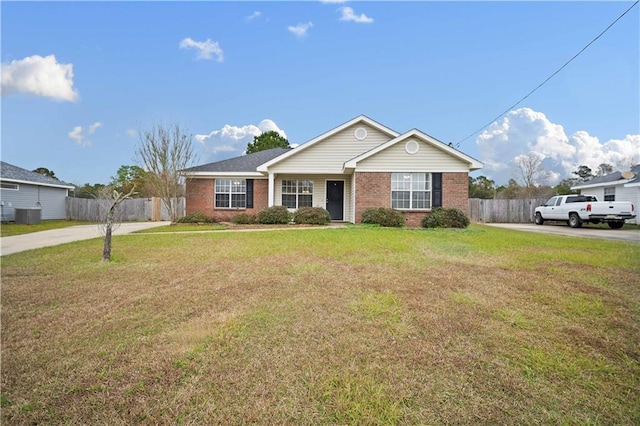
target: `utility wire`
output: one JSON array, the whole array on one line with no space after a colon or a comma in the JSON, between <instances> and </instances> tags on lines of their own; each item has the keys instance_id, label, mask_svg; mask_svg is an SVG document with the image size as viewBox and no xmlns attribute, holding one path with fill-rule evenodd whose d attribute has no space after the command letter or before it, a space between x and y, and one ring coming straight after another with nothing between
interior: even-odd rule
<instances>
[{"instance_id":1,"label":"utility wire","mask_svg":"<svg viewBox=\"0 0 640 426\"><path fill-rule=\"evenodd\" d=\"M635 6L640 2L640 0L636 0L634 4L631 6L583 48L557 70L536 87L510 107L480 128L467 136L456 144L456 147L459 147L461 143L465 141L481 131L505 115L535 92L566 67L570 63L586 50L586 49L603 35Z\"/></svg>"}]
</instances>

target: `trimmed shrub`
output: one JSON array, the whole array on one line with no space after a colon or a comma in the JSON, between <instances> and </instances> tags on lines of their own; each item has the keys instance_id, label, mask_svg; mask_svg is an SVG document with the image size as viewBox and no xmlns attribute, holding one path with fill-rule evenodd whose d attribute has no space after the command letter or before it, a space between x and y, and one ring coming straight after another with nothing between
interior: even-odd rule
<instances>
[{"instance_id":1,"label":"trimmed shrub","mask_svg":"<svg viewBox=\"0 0 640 426\"><path fill-rule=\"evenodd\" d=\"M248 213L240 213L232 218L232 223L237 224L255 224L256 222L256 216Z\"/></svg>"},{"instance_id":2,"label":"trimmed shrub","mask_svg":"<svg viewBox=\"0 0 640 426\"><path fill-rule=\"evenodd\" d=\"M214 218L206 215L202 213L197 212L177 219L175 223L187 223L191 224L196 223L217 223L217 220Z\"/></svg>"},{"instance_id":3,"label":"trimmed shrub","mask_svg":"<svg viewBox=\"0 0 640 426\"><path fill-rule=\"evenodd\" d=\"M319 207L302 207L295 212L293 216L293 221L298 224L308 224L325 225L329 223L331 219L329 212L323 208Z\"/></svg>"},{"instance_id":4,"label":"trimmed shrub","mask_svg":"<svg viewBox=\"0 0 640 426\"><path fill-rule=\"evenodd\" d=\"M470 220L465 213L458 209L446 209L441 207L437 207L428 215L422 220L422 226L426 228L466 228L470 224Z\"/></svg>"},{"instance_id":5,"label":"trimmed shrub","mask_svg":"<svg viewBox=\"0 0 640 426\"><path fill-rule=\"evenodd\" d=\"M362 222L368 224L376 224L385 227L401 227L405 226L405 220L403 215L400 211L390 208L368 208L363 213Z\"/></svg>"},{"instance_id":6,"label":"trimmed shrub","mask_svg":"<svg viewBox=\"0 0 640 426\"><path fill-rule=\"evenodd\" d=\"M285 206L272 206L259 211L256 218L258 223L263 224L288 224L291 220L292 215Z\"/></svg>"}]
</instances>

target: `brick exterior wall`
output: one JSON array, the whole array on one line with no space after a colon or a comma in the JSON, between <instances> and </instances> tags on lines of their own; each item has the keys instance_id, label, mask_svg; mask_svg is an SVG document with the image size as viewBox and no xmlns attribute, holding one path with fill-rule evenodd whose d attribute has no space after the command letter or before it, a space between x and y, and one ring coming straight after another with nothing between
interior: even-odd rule
<instances>
[{"instance_id":1,"label":"brick exterior wall","mask_svg":"<svg viewBox=\"0 0 640 426\"><path fill-rule=\"evenodd\" d=\"M362 222L362 214L367 208L376 207L391 207L391 173L385 172L356 172L356 194L355 217L356 223ZM454 173L442 173L442 203L444 208L457 208L468 214L468 173L464 172L458 172ZM420 227L422 220L428 213L428 211L404 211L403 214L408 227Z\"/></svg>"},{"instance_id":2,"label":"brick exterior wall","mask_svg":"<svg viewBox=\"0 0 640 426\"><path fill-rule=\"evenodd\" d=\"M362 222L362 214L366 209L374 207L391 207L391 173L385 172L356 172L355 182L356 186L355 192L356 196L355 205L355 219L356 223Z\"/></svg>"},{"instance_id":3,"label":"brick exterior wall","mask_svg":"<svg viewBox=\"0 0 640 426\"><path fill-rule=\"evenodd\" d=\"M214 208L214 197L215 179L188 179L186 183L186 213L187 215L199 212L215 218L220 221L229 221L235 216L240 213L257 214L259 211L268 206L268 180L264 179L254 179L254 190L253 201L254 207L246 209L219 209Z\"/></svg>"},{"instance_id":4,"label":"brick exterior wall","mask_svg":"<svg viewBox=\"0 0 640 426\"><path fill-rule=\"evenodd\" d=\"M451 172L451 173L442 173L442 203L444 208L456 208L468 215L468 172Z\"/></svg>"}]
</instances>

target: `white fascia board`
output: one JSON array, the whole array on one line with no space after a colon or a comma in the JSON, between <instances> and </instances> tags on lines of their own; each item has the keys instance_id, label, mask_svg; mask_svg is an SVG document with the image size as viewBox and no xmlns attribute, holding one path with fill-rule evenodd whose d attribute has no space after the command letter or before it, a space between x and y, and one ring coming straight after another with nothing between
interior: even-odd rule
<instances>
[{"instance_id":1,"label":"white fascia board","mask_svg":"<svg viewBox=\"0 0 640 426\"><path fill-rule=\"evenodd\" d=\"M639 182L635 182L629 183L622 185L626 188L637 187L640 187L640 180Z\"/></svg>"},{"instance_id":2,"label":"white fascia board","mask_svg":"<svg viewBox=\"0 0 640 426\"><path fill-rule=\"evenodd\" d=\"M630 182L630 178L625 180L620 180L607 182L603 182L592 184L585 183L580 185L573 186L572 185L571 190L576 190L592 188L606 187L613 186L624 185Z\"/></svg>"},{"instance_id":3,"label":"white fascia board","mask_svg":"<svg viewBox=\"0 0 640 426\"><path fill-rule=\"evenodd\" d=\"M65 185L60 185L44 183L29 181L20 180L7 178L2 178L0 181L5 182L15 183L22 184L27 184L37 186L42 186L60 188L71 189L75 189L75 186Z\"/></svg>"},{"instance_id":4,"label":"white fascia board","mask_svg":"<svg viewBox=\"0 0 640 426\"><path fill-rule=\"evenodd\" d=\"M265 176L263 173L255 172L187 172L182 174L182 176L192 178L201 178L222 177L235 176L265 178Z\"/></svg>"},{"instance_id":5,"label":"white fascia board","mask_svg":"<svg viewBox=\"0 0 640 426\"><path fill-rule=\"evenodd\" d=\"M453 148L417 129L413 129L401 135L400 135L393 139L348 161L344 165L344 169L355 169L358 162L370 157L398 143L411 137L416 137L436 148L445 152L452 156L469 164L469 170L471 171L483 168L484 164L481 162Z\"/></svg>"},{"instance_id":6,"label":"white fascia board","mask_svg":"<svg viewBox=\"0 0 640 426\"><path fill-rule=\"evenodd\" d=\"M378 130L383 133L387 134L393 138L397 137L399 134L395 131L375 121L364 115L361 115L337 127L322 134L311 140L306 142L284 154L273 159L257 167L257 170L261 172L267 172L269 167L270 166L304 150L326 139L351 126L358 123L362 122Z\"/></svg>"}]
</instances>

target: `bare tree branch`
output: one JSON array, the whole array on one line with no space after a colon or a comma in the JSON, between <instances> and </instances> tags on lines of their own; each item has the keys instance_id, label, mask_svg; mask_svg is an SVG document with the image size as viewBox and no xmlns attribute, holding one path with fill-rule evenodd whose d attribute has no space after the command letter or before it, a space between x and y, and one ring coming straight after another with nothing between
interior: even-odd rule
<instances>
[{"instance_id":1,"label":"bare tree branch","mask_svg":"<svg viewBox=\"0 0 640 426\"><path fill-rule=\"evenodd\" d=\"M526 196L531 198L531 194L535 191L536 184L541 184L541 181L545 179L547 175L542 164L543 157L534 152L529 152L528 154L519 156L515 158L515 162L518 168L519 174L522 180L522 185L525 189Z\"/></svg>"},{"instance_id":2,"label":"bare tree branch","mask_svg":"<svg viewBox=\"0 0 640 426\"><path fill-rule=\"evenodd\" d=\"M197 160L197 155L194 150L191 135L186 132L177 124L166 127L159 124L154 126L149 130L140 133L140 144L136 152L138 159L142 166L149 174L149 185L155 195L161 198L169 213L172 221L176 220L180 214L178 210L178 198L184 195L184 180L180 174L180 171L193 165Z\"/></svg>"},{"instance_id":3,"label":"bare tree branch","mask_svg":"<svg viewBox=\"0 0 640 426\"><path fill-rule=\"evenodd\" d=\"M101 230L104 230L104 237L105 235L103 250L102 262L107 262L111 260L111 247L112 233L119 225L121 221L117 214L118 208L124 200L131 197L135 192L135 186L127 193L123 193L119 192L109 185L101 190L98 199Z\"/></svg>"}]
</instances>

